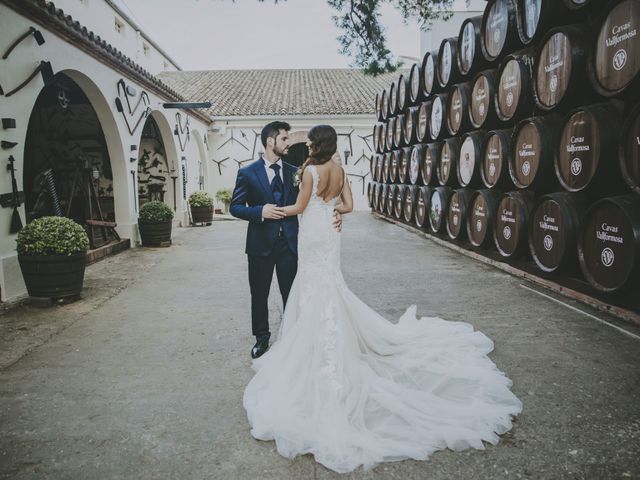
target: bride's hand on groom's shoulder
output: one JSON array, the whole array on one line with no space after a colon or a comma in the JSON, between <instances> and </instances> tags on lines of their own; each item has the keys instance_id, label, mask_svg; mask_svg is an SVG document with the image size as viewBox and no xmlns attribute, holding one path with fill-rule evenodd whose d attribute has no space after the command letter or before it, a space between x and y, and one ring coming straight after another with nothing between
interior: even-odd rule
<instances>
[{"instance_id":1,"label":"bride's hand on groom's shoulder","mask_svg":"<svg viewBox=\"0 0 640 480\"><path fill-rule=\"evenodd\" d=\"M339 232L341 232L342 224L342 216L338 211L334 211L334 218L333 225L335 229Z\"/></svg>"},{"instance_id":2,"label":"bride's hand on groom's shoulder","mask_svg":"<svg viewBox=\"0 0 640 480\"><path fill-rule=\"evenodd\" d=\"M262 219L269 219L278 220L284 218L285 214L282 208L274 204L265 204L262 209Z\"/></svg>"}]
</instances>

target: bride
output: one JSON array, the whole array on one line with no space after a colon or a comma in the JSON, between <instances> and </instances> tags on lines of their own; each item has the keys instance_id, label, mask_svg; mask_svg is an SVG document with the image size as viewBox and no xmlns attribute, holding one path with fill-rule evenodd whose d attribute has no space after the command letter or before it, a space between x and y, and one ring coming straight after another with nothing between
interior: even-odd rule
<instances>
[{"instance_id":1,"label":"bride","mask_svg":"<svg viewBox=\"0 0 640 480\"><path fill-rule=\"evenodd\" d=\"M352 195L342 167L330 160L336 150L337 134L331 126L319 125L309 131L310 157L302 167L300 191L295 205L284 207L285 215L299 215L298 270L287 303L278 337L271 349L253 363L256 373L246 388L243 401L254 437L260 440L275 440L278 452L288 458L307 453L313 454L316 461L339 473L349 472L360 466L370 468L379 463L407 459L425 460L435 451L446 448L458 451L468 448L484 449L483 442L497 443L500 435L512 428L512 418L522 410L522 404L510 390L511 382L486 355L494 349L492 341L469 324L432 317L416 318L416 306L409 307L396 324L389 322L361 301L346 285L340 267L340 233L332 226L334 210L344 214L352 211Z\"/></svg>"}]
</instances>

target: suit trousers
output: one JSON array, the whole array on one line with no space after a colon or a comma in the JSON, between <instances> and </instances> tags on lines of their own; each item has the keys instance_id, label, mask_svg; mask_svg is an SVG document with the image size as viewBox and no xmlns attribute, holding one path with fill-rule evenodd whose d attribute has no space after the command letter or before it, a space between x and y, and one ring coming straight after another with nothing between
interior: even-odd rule
<instances>
[{"instance_id":1,"label":"suit trousers","mask_svg":"<svg viewBox=\"0 0 640 480\"><path fill-rule=\"evenodd\" d=\"M273 276L273 272L275 267L279 287L285 307L297 270L297 255L290 250L282 233L277 240L270 254L265 256L248 255L248 268L251 297L252 335L259 336L270 334L268 315L268 299Z\"/></svg>"}]
</instances>

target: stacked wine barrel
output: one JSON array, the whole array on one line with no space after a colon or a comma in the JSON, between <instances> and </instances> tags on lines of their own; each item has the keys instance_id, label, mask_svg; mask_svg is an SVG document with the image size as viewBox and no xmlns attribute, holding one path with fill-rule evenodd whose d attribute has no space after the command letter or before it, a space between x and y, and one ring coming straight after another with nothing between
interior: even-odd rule
<instances>
[{"instance_id":1,"label":"stacked wine barrel","mask_svg":"<svg viewBox=\"0 0 640 480\"><path fill-rule=\"evenodd\" d=\"M371 159L370 205L373 210L492 257L531 265L545 276L579 279L592 292L640 291L640 0L488 0L483 16L464 20L458 37L443 40L438 50L428 53L375 98L378 123L373 127L374 153Z\"/></svg>"}]
</instances>

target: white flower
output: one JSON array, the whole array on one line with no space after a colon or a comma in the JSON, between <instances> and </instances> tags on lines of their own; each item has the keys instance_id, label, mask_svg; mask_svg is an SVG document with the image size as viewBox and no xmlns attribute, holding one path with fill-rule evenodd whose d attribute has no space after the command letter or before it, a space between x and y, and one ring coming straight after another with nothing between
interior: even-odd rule
<instances>
[{"instance_id":1,"label":"white flower","mask_svg":"<svg viewBox=\"0 0 640 480\"><path fill-rule=\"evenodd\" d=\"M300 183L300 172L299 170L295 172L292 177L292 183L293 187L298 187Z\"/></svg>"}]
</instances>

